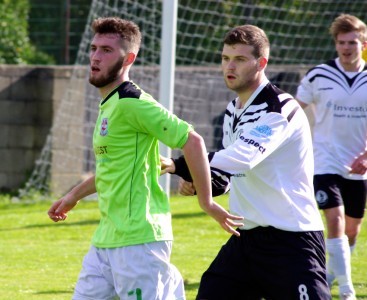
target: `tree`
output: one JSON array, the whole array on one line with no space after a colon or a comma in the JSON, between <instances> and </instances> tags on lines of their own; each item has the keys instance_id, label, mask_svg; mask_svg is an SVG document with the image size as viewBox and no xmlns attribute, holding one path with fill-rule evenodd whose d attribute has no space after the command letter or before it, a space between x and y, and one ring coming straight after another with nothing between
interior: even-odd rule
<instances>
[{"instance_id":1,"label":"tree","mask_svg":"<svg viewBox=\"0 0 367 300\"><path fill-rule=\"evenodd\" d=\"M0 0L0 64L45 64L53 62L52 58L42 52L38 52L35 46L31 44L28 35L28 23L27 23L29 8L28 0Z\"/></svg>"}]
</instances>

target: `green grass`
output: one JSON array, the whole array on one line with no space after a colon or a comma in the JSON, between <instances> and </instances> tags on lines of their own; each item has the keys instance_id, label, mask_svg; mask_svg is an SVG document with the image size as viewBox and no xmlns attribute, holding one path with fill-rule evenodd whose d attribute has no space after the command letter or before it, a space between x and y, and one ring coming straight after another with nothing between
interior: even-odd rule
<instances>
[{"instance_id":1,"label":"green grass","mask_svg":"<svg viewBox=\"0 0 367 300\"><path fill-rule=\"evenodd\" d=\"M99 215L96 202L81 202L69 215L68 219L61 223L53 223L48 219L47 211L51 202L38 202L33 204L11 203L8 197L0 197L0 300L36 299L49 300L71 299L73 288L79 273L83 257L89 248L90 244L90 239L98 222ZM202 274L215 256L221 245L228 239L229 235L221 229L219 225L200 210L195 197L179 197L175 196L171 198L173 218L173 226L175 239L172 257L172 261L180 270L185 280L187 300L194 300ZM367 299L367 243L367 223L364 222L361 234L352 260L354 282L357 293L358 299ZM333 299L337 299L337 286L332 289ZM226 206L226 197L217 198L222 205Z\"/></svg>"}]
</instances>

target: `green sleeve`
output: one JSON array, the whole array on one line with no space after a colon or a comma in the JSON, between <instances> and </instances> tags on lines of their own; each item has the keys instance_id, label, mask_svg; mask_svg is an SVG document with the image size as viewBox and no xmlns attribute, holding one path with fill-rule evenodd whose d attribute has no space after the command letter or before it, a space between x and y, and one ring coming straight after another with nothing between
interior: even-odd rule
<instances>
[{"instance_id":1,"label":"green sleeve","mask_svg":"<svg viewBox=\"0 0 367 300\"><path fill-rule=\"evenodd\" d=\"M189 132L193 130L193 126L180 119L175 115L170 112L159 103L153 99L127 99L122 99L122 103L121 107L123 111L125 121L129 123L136 131L148 134L154 137L171 148L182 148L187 141Z\"/></svg>"}]
</instances>

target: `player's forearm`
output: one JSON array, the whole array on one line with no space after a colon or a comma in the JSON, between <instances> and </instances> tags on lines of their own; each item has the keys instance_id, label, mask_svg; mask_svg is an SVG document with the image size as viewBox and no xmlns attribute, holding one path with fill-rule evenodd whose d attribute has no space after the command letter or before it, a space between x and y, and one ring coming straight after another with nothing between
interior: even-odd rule
<instances>
[{"instance_id":1,"label":"player's forearm","mask_svg":"<svg viewBox=\"0 0 367 300\"><path fill-rule=\"evenodd\" d=\"M189 138L187 142L183 148L183 152L185 157L186 162L189 168L196 190L198 196L198 200L201 207L204 211L207 211L207 208L211 206L212 200L211 184L211 180L209 164L207 157L206 148L203 140L196 132L190 132Z\"/></svg>"},{"instance_id":2,"label":"player's forearm","mask_svg":"<svg viewBox=\"0 0 367 300\"><path fill-rule=\"evenodd\" d=\"M95 179L95 175L93 175L73 188L65 197L69 198L69 199L74 201L77 202L87 196L92 194L96 192Z\"/></svg>"}]
</instances>

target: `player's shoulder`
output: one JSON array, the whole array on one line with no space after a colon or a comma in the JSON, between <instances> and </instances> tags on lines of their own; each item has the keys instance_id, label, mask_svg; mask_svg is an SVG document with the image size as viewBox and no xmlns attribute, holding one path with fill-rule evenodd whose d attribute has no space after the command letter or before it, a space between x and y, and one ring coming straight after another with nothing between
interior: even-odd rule
<instances>
[{"instance_id":1,"label":"player's shoulder","mask_svg":"<svg viewBox=\"0 0 367 300\"><path fill-rule=\"evenodd\" d=\"M140 99L140 98L143 93L139 86L138 86L134 83L130 81L125 81L120 85L116 91L118 94L119 99L131 98L136 99Z\"/></svg>"},{"instance_id":2,"label":"player's shoulder","mask_svg":"<svg viewBox=\"0 0 367 300\"><path fill-rule=\"evenodd\" d=\"M148 105L149 106L155 106L160 105L158 101L152 96L141 89L138 85L131 81L127 81L123 83L117 88L115 95L117 94L120 101L124 101L123 102L125 109L127 105L131 105L134 107L140 107Z\"/></svg>"},{"instance_id":3,"label":"player's shoulder","mask_svg":"<svg viewBox=\"0 0 367 300\"><path fill-rule=\"evenodd\" d=\"M101 103L101 105L103 105L110 100L129 99L141 99L141 95L144 93L137 85L130 81L125 81L112 91Z\"/></svg>"},{"instance_id":4,"label":"player's shoulder","mask_svg":"<svg viewBox=\"0 0 367 300\"><path fill-rule=\"evenodd\" d=\"M300 107L298 103L291 94L279 88L270 82L269 82L258 95L254 102L255 105L260 105L262 102L266 109L267 113L275 113L280 115L289 122L292 118L295 113Z\"/></svg>"},{"instance_id":5,"label":"player's shoulder","mask_svg":"<svg viewBox=\"0 0 367 300\"><path fill-rule=\"evenodd\" d=\"M331 60L326 61L309 69L306 73L306 77L310 77L316 75L314 74L318 74L333 71L331 70L336 70L340 69L338 67L335 59L331 59Z\"/></svg>"},{"instance_id":6,"label":"player's shoulder","mask_svg":"<svg viewBox=\"0 0 367 300\"><path fill-rule=\"evenodd\" d=\"M268 106L272 106L281 108L283 106L288 102L292 100L294 100L295 101L293 96L287 92L281 89L272 83L270 81L261 91L255 99L253 104L259 104L262 102L266 102Z\"/></svg>"}]
</instances>

